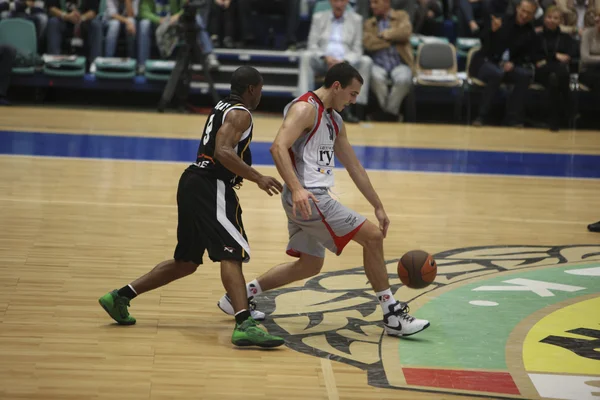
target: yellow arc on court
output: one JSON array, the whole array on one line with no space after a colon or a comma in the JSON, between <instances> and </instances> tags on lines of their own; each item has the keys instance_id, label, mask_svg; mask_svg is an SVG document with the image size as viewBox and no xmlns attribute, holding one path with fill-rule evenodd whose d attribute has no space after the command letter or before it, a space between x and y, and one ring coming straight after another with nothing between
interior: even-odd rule
<instances>
[{"instance_id":1,"label":"yellow arc on court","mask_svg":"<svg viewBox=\"0 0 600 400\"><path fill-rule=\"evenodd\" d=\"M595 338L566 332L574 329L581 328L600 330L600 297L591 299L570 305L554 312L541 319L528 333L523 346L523 358L525 369L529 372L539 372L600 375L600 361L581 356L569 350L559 346L540 342L549 336L558 336L566 338L575 338L593 341Z\"/></svg>"}]
</instances>

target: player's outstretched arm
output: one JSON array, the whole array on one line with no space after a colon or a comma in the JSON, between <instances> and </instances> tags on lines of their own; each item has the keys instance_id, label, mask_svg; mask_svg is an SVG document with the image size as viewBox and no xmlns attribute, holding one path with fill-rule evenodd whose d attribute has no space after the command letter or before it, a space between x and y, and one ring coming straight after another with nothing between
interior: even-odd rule
<instances>
[{"instance_id":1,"label":"player's outstretched arm","mask_svg":"<svg viewBox=\"0 0 600 400\"><path fill-rule=\"evenodd\" d=\"M234 109L228 112L223 123L216 136L215 143L215 157L226 169L243 178L251 181L257 183L259 187L270 195L280 193L283 189L282 185L277 179L268 176L264 176L247 164L239 157L234 149L239 142L243 133L250 127L251 121L251 116L247 111Z\"/></svg>"},{"instance_id":2,"label":"player's outstretched arm","mask_svg":"<svg viewBox=\"0 0 600 400\"><path fill-rule=\"evenodd\" d=\"M334 147L334 152L337 158L345 167L354 183L364 196L375 209L375 214L379 222L379 227L382 231L385 238L389 224L389 220L384 210L383 205L378 195L372 185L367 173L357 157L348 139L345 126L343 123L341 129L336 139Z\"/></svg>"},{"instance_id":3,"label":"player's outstretched arm","mask_svg":"<svg viewBox=\"0 0 600 400\"><path fill-rule=\"evenodd\" d=\"M282 124L270 149L275 164L279 173L292 193L293 209L293 214L296 215L296 210L300 211L301 215L306 219L311 215L311 207L308 199L318 202L313 195L302 187L296 176L289 152L295 141L303 135L310 131L314 125L316 113L314 106L305 102L297 102L290 107Z\"/></svg>"}]
</instances>

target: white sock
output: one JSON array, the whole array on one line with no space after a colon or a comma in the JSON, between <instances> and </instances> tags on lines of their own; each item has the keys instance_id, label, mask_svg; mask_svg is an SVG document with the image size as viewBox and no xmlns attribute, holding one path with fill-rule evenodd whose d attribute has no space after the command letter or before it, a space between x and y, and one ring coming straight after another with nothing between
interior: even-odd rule
<instances>
[{"instance_id":1,"label":"white sock","mask_svg":"<svg viewBox=\"0 0 600 400\"><path fill-rule=\"evenodd\" d=\"M379 292L376 293L377 297L379 301L384 314L384 315L389 313L390 311L389 306L394 304L397 302L396 301L392 293L391 289L386 289L386 290Z\"/></svg>"},{"instance_id":2,"label":"white sock","mask_svg":"<svg viewBox=\"0 0 600 400\"><path fill-rule=\"evenodd\" d=\"M247 296L250 297L256 296L262 293L262 290L257 280L256 279L247 284Z\"/></svg>"},{"instance_id":3,"label":"white sock","mask_svg":"<svg viewBox=\"0 0 600 400\"><path fill-rule=\"evenodd\" d=\"M138 294L131 284L128 284L129 288L135 293L136 297Z\"/></svg>"}]
</instances>

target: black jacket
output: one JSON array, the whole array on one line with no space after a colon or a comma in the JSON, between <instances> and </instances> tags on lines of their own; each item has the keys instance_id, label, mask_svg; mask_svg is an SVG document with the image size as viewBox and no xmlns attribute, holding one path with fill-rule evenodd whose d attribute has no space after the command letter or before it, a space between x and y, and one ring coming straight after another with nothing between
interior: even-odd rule
<instances>
[{"instance_id":1,"label":"black jacket","mask_svg":"<svg viewBox=\"0 0 600 400\"><path fill-rule=\"evenodd\" d=\"M516 65L523 65L532 62L531 55L535 45L536 35L532 24L528 24L521 26L517 24L515 16L509 15L502 18L502 25L498 31L494 32L491 29L491 24L487 24L481 35L482 48L475 54L472 59L469 71L471 75L476 75L482 64L487 61L498 64L502 61L502 56L505 50L509 50L509 60Z\"/></svg>"},{"instance_id":2,"label":"black jacket","mask_svg":"<svg viewBox=\"0 0 600 400\"><path fill-rule=\"evenodd\" d=\"M532 56L532 61L535 63L542 60L546 60L547 63L560 62L556 58L556 53L561 53L569 55L573 59L579 56L579 47L571 36L565 33L561 32L559 27L555 31L551 31L544 27L544 30L537 35Z\"/></svg>"}]
</instances>

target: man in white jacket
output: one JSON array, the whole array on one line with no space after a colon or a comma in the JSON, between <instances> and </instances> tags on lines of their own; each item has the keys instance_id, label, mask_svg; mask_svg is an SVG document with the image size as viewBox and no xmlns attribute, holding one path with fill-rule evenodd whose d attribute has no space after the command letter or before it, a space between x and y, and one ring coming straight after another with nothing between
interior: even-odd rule
<instances>
[{"instance_id":1,"label":"man in white jacket","mask_svg":"<svg viewBox=\"0 0 600 400\"><path fill-rule=\"evenodd\" d=\"M351 9L347 8L349 0L330 0L331 10L324 11L315 13L312 18L308 42L308 50L301 55L298 88L298 96L315 89L315 75L323 76L331 66L346 61L358 70L365 81L356 102L358 111L365 111L360 109L365 107L367 103L369 90L369 81L371 74L372 60L367 56L363 55L363 18ZM347 106L341 114L346 122L358 122L358 118L350 113Z\"/></svg>"}]
</instances>

